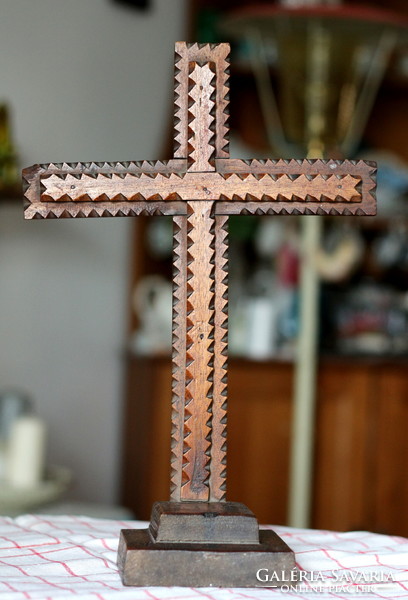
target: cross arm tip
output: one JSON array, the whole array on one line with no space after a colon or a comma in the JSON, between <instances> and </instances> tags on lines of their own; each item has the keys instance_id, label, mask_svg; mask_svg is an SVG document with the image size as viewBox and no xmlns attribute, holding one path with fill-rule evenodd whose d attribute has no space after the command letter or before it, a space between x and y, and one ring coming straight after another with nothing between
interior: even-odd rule
<instances>
[{"instance_id":1,"label":"cross arm tip","mask_svg":"<svg viewBox=\"0 0 408 600\"><path fill-rule=\"evenodd\" d=\"M194 53L194 51L198 51L206 49L209 50L215 50L220 49L226 53L230 53L230 45L228 42L208 43L202 43L181 41L177 41L175 44L175 51L180 54L182 54L187 51Z\"/></svg>"},{"instance_id":2,"label":"cross arm tip","mask_svg":"<svg viewBox=\"0 0 408 600\"><path fill-rule=\"evenodd\" d=\"M31 219L35 218L35 214L32 209L32 205L35 199L37 184L39 185L40 181L40 175L42 168L38 163L22 169L22 182L24 206L24 219Z\"/></svg>"},{"instance_id":3,"label":"cross arm tip","mask_svg":"<svg viewBox=\"0 0 408 600\"><path fill-rule=\"evenodd\" d=\"M39 164L35 164L30 166L22 169L22 174L23 182L28 182L32 180L37 174L40 171L41 167Z\"/></svg>"}]
</instances>

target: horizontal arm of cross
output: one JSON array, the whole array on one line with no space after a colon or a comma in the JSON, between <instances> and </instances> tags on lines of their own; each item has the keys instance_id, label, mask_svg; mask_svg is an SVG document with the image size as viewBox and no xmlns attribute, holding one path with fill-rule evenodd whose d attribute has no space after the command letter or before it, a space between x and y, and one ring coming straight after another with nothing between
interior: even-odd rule
<instances>
[{"instance_id":1,"label":"horizontal arm of cross","mask_svg":"<svg viewBox=\"0 0 408 600\"><path fill-rule=\"evenodd\" d=\"M27 218L106 216L122 216L143 214L165 214L169 215L186 214L186 202L192 200L216 200L215 214L223 215L236 214L274 214L279 213L302 214L375 214L375 164L363 161L305 160L301 161L216 159L216 171L188 172L186 159L174 159L166 162L118 163L84 163L36 166L24 171L23 175L27 186L25 195L28 202L25 212Z\"/></svg>"}]
</instances>

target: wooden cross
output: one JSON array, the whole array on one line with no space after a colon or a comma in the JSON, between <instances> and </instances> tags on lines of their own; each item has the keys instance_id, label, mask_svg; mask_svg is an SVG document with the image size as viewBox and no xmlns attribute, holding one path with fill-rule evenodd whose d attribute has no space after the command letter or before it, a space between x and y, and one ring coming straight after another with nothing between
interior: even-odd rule
<instances>
[{"instance_id":1,"label":"wooden cross","mask_svg":"<svg viewBox=\"0 0 408 600\"><path fill-rule=\"evenodd\" d=\"M375 214L375 164L361 161L313 160L241 160L228 158L228 44L190 44L178 42L175 53L175 141L174 158L168 161L108 163L72 163L37 165L24 170L26 218L95 217L149 215L173 215L174 226L173 365L172 432L171 437L171 500L176 503L202 502L224 502L226 491L227 339L227 227L229 215L316 214L333 215L348 214L364 215Z\"/></svg>"}]
</instances>

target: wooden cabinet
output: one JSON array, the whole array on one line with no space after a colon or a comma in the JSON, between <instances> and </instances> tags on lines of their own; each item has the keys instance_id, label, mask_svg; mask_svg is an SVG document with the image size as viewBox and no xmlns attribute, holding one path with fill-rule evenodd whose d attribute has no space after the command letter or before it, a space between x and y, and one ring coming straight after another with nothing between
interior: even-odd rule
<instances>
[{"instance_id":1,"label":"wooden cabinet","mask_svg":"<svg viewBox=\"0 0 408 600\"><path fill-rule=\"evenodd\" d=\"M344 530L351 529L366 529L383 533L408 536L408 515L406 508L408 501L408 484L404 473L408 464L408 374L404 362L384 364L374 362L367 365L343 365L324 367L320 370L315 463L315 495L313 507L313 527Z\"/></svg>"},{"instance_id":2,"label":"wooden cabinet","mask_svg":"<svg viewBox=\"0 0 408 600\"><path fill-rule=\"evenodd\" d=\"M149 519L153 501L169 500L171 403L171 365L169 360L157 359L130 358L127 367L127 400L124 410L123 439L122 502L133 511L138 518Z\"/></svg>"},{"instance_id":3,"label":"wooden cabinet","mask_svg":"<svg viewBox=\"0 0 408 600\"><path fill-rule=\"evenodd\" d=\"M407 476L408 458L408 375L407 370L395 366L387 369L382 369L376 374L377 404L377 415L371 436L372 447L375 458L373 462L371 475L374 510L374 521L376 530L386 533L400 533L408 537L408 480Z\"/></svg>"},{"instance_id":4,"label":"wooden cabinet","mask_svg":"<svg viewBox=\"0 0 408 600\"><path fill-rule=\"evenodd\" d=\"M269 522L284 523L286 519L286 509L288 492L289 461L292 385L292 366L287 363L267 363L231 360L229 379L228 448L227 462L228 480L228 499L242 502L253 510L261 522Z\"/></svg>"},{"instance_id":5,"label":"wooden cabinet","mask_svg":"<svg viewBox=\"0 0 408 600\"><path fill-rule=\"evenodd\" d=\"M405 364L394 365L375 361L357 361L334 359L321 361L318 378L318 397L316 419L314 492L312 510L312 527L338 530L363 529L408 536L408 484L405 472L408 461L408 377ZM253 362L235 359L230 361L228 437L228 499L248 504L261 522L286 524L292 406L292 364L282 362ZM166 359L143 359L129 358L128 399L125 413L123 467L123 503L134 511L139 518L148 519L153 501L168 499L170 419L170 361Z\"/></svg>"},{"instance_id":6,"label":"wooden cabinet","mask_svg":"<svg viewBox=\"0 0 408 600\"><path fill-rule=\"evenodd\" d=\"M367 528L370 518L367 483L369 474L371 419L370 414L373 410L374 400L371 393L371 368L363 365L354 366L349 364L342 363L325 365L320 369L318 383L318 398L316 419L315 464L314 499L312 513L313 526L326 529L345 530Z\"/></svg>"}]
</instances>

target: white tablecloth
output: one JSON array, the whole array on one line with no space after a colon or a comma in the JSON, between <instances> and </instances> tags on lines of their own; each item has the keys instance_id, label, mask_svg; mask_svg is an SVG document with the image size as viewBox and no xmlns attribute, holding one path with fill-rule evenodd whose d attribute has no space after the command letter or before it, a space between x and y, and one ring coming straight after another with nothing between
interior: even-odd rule
<instances>
[{"instance_id":1,"label":"white tablecloth","mask_svg":"<svg viewBox=\"0 0 408 600\"><path fill-rule=\"evenodd\" d=\"M116 565L116 556L120 529L146 526L140 522L126 522L71 516L56 516L24 515L15 519L0 517L0 600L62 599L67 598L79 600L139 600L188 600L192 599L211 600L239 600L301 598L306 600L349 599L354 597L373 598L408 599L408 539L362 532L337 533L326 531L292 529L278 526L273 528L296 553L297 565L303 571L307 571L309 580L300 584L302 588L281 590L268 588L223 589L213 588L127 588L122 586ZM370 591L366 595L359 592L368 579L377 581L369 585ZM324 591L320 591L322 585L330 586Z\"/></svg>"}]
</instances>

